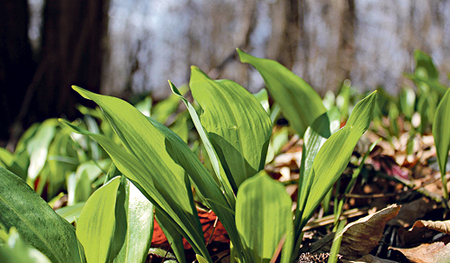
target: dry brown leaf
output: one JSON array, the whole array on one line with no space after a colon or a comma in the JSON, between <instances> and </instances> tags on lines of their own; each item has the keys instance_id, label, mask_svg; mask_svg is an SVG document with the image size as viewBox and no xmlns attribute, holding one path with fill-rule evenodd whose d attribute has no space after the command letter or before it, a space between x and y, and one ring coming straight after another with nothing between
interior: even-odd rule
<instances>
[{"instance_id":1,"label":"dry brown leaf","mask_svg":"<svg viewBox=\"0 0 450 263\"><path fill-rule=\"evenodd\" d=\"M395 219L389 222L388 225L397 226L410 227L417 219L422 218L429 212L436 208L436 204L426 198L422 198L403 205Z\"/></svg>"},{"instance_id":2,"label":"dry brown leaf","mask_svg":"<svg viewBox=\"0 0 450 263\"><path fill-rule=\"evenodd\" d=\"M387 259L382 259L374 256L370 254L368 254L358 259L353 261L343 260L343 263L396 263L396 261L392 261Z\"/></svg>"},{"instance_id":3,"label":"dry brown leaf","mask_svg":"<svg viewBox=\"0 0 450 263\"><path fill-rule=\"evenodd\" d=\"M412 228L425 228L439 231L446 234L450 234L450 220L444 221L430 221L420 220L415 222Z\"/></svg>"},{"instance_id":4,"label":"dry brown leaf","mask_svg":"<svg viewBox=\"0 0 450 263\"><path fill-rule=\"evenodd\" d=\"M394 204L375 213L362 218L354 222L349 224L339 233L343 235L339 254L343 255L346 260L355 260L366 255L377 246L378 246L379 242L383 235L384 228L387 222L395 217L398 213L401 207L395 204ZM329 252L333 241L334 233L333 233L326 236L320 240L312 244L309 248L305 248L302 252L321 253Z\"/></svg>"},{"instance_id":5,"label":"dry brown leaf","mask_svg":"<svg viewBox=\"0 0 450 263\"><path fill-rule=\"evenodd\" d=\"M417 247L413 248L406 249L396 248L391 249L396 250L404 254L409 261L416 263L441 263L450 262L450 243L446 245L442 242L437 242L430 244L423 244Z\"/></svg>"}]
</instances>

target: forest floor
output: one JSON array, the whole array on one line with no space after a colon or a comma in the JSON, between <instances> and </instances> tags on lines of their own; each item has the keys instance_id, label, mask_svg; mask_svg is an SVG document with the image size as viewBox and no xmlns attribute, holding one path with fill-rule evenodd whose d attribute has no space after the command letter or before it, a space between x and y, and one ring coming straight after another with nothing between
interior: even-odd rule
<instances>
[{"instance_id":1,"label":"forest floor","mask_svg":"<svg viewBox=\"0 0 450 263\"><path fill-rule=\"evenodd\" d=\"M342 257L341 262L450 262L450 248L449 241L450 223L446 221L449 217L447 202L443 201L443 186L436 158L436 150L432 134L411 136L411 132L405 131L398 137L393 137L388 141L382 131L370 130L362 137L354 151L353 155L347 168L329 196L329 208L325 211L326 204L321 206L305 228L301 250L302 254L297 262L325 262L333 239L334 207L338 201L344 199L343 212L341 218L347 220L347 226L343 236L340 253ZM289 141L271 163L266 166L266 171L273 177L286 185L286 191L291 195L295 209L298 190L299 167L302 151L302 140L293 135ZM229 262L229 240L225 230L212 211L199 210L199 216L202 223L206 241L214 262ZM343 194L346 187L355 171L359 166L370 145L380 139L363 163L357 181L350 194ZM160 228L156 225L153 236L152 247L158 247L167 250L171 249ZM167 253L163 257L150 253L147 262L157 263L170 259ZM186 241L185 243L187 262L194 262L195 254ZM450 174L447 167L447 179Z\"/></svg>"}]
</instances>

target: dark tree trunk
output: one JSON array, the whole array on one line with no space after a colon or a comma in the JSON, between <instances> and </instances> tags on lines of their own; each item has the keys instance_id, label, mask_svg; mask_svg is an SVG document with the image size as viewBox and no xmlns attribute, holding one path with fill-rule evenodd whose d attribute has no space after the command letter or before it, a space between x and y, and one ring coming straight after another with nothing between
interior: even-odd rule
<instances>
[{"instance_id":1,"label":"dark tree trunk","mask_svg":"<svg viewBox=\"0 0 450 263\"><path fill-rule=\"evenodd\" d=\"M28 37L28 8L26 0L2 0L0 3L0 140L4 141L8 140L9 134L9 128L17 116L21 106L22 100L33 75L35 66L32 57L32 52Z\"/></svg>"},{"instance_id":2,"label":"dark tree trunk","mask_svg":"<svg viewBox=\"0 0 450 263\"><path fill-rule=\"evenodd\" d=\"M71 85L77 85L95 92L99 92L101 75L102 51L102 40L107 27L107 12L108 0L77 1L65 0L47 0L44 10L44 14L41 57L37 72L41 70L42 74L34 88L34 94L30 102L30 109L27 116L26 124L52 117L64 115L68 118L73 118L77 116L75 105L83 100L71 89Z\"/></svg>"}]
</instances>

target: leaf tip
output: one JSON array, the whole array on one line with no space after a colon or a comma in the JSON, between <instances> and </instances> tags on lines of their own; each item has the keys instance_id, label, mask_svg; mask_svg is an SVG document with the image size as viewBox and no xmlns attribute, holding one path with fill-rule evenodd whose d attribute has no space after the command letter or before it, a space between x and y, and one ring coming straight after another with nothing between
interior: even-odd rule
<instances>
[{"instance_id":1,"label":"leaf tip","mask_svg":"<svg viewBox=\"0 0 450 263\"><path fill-rule=\"evenodd\" d=\"M176 86L169 80L168 81L168 82L172 92L173 93L176 95L181 97L182 95Z\"/></svg>"}]
</instances>

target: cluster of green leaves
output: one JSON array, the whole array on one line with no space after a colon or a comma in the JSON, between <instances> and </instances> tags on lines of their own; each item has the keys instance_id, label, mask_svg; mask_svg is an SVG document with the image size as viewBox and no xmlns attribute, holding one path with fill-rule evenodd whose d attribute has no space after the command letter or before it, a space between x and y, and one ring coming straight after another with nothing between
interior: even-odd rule
<instances>
[{"instance_id":1,"label":"cluster of green leaves","mask_svg":"<svg viewBox=\"0 0 450 263\"><path fill-rule=\"evenodd\" d=\"M231 240L231 261L248 262L267 262L276 257L278 249L282 247L281 262L289 262L297 257L302 237L302 229L348 164L357 141L369 127L376 98L376 91L355 105L344 127L340 128L341 113L335 107L326 110L319 95L303 80L275 61L257 58L238 50L241 61L255 67L265 79L267 89L278 106L264 108L267 94L252 95L237 83L229 80L213 80L197 68L193 66L189 86L197 105L192 105L173 84L169 82L175 98L182 99L188 111L180 114L170 129L162 124L170 114L150 117L142 114L151 112L148 100L135 107L117 98L95 94L77 87L73 87L80 95L97 103L102 111L102 116L110 125L115 135L90 129L82 123L60 120L64 128L87 136L100 145L111 159L113 164L105 174L105 184L93 193L84 205L76 222L76 230L65 220L60 217L21 179L6 169L0 168L0 241L0 258L14 262L20 250L27 250L30 259L36 254L53 262L142 262L149 249L152 232L154 215L168 238L179 261L185 262L182 236L191 244L200 262L212 262L206 246L194 201L193 187L198 198L219 217ZM280 110L296 133L304 139L297 206L292 212L292 202L281 183L269 177L263 169L268 159L269 144L275 149L270 155L276 154L278 142L271 140L272 124ZM187 129L186 120L189 116L199 135L205 154L203 164L187 143Z\"/></svg>"}]
</instances>

